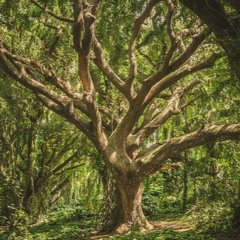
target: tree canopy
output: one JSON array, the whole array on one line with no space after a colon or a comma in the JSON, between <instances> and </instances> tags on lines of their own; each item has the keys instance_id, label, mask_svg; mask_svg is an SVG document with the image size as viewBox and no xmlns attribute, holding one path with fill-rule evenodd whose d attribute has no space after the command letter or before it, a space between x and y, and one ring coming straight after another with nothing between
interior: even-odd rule
<instances>
[{"instance_id":1,"label":"tree canopy","mask_svg":"<svg viewBox=\"0 0 240 240\"><path fill-rule=\"evenodd\" d=\"M17 84L29 89L40 103L76 127L68 134L73 135L82 134L93 143L101 157L94 159L98 165L103 165L110 173L115 185L116 200L113 208L109 231L125 232L137 225L146 229L154 228L144 216L141 205L144 180L161 170L180 167L184 159L183 155L187 150L204 145L210 146L217 142L240 139L240 128L238 107L239 101L238 88L232 88L232 80L224 76L228 71L226 64L226 53L228 54L231 64L238 73L235 63L239 63L239 54L233 54L233 46L239 39L239 32L235 31L229 21L217 22L224 24L225 28L217 26L212 18L223 20L221 15L204 0L205 8L197 8L196 1L191 1L196 5L191 6L190 1L154 0L140 1L92 1L74 0L70 2L60 1L42 1L30 0L10 1L1 0L0 29L0 66L3 71L1 75L4 81L14 80ZM195 11L205 21L206 25L183 5ZM230 98L230 91L236 92L236 97ZM227 107L229 98L231 102L231 108ZM210 13L205 16L204 9ZM215 69L222 69L217 74ZM233 7L235 13L238 9Z\"/></svg>"}]
</instances>

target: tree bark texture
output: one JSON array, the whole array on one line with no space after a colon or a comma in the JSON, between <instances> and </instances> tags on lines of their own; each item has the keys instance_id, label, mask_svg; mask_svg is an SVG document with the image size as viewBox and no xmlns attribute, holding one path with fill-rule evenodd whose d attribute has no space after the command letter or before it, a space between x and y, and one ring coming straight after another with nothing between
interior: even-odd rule
<instances>
[{"instance_id":1,"label":"tree bark texture","mask_svg":"<svg viewBox=\"0 0 240 240\"><path fill-rule=\"evenodd\" d=\"M149 223L144 215L142 208L142 200L143 184L141 180L137 176L133 176L125 177L125 175L115 177L116 187L117 192L116 193L117 196L116 201L116 205L113 210L112 221L112 227L113 231L120 233L127 232L133 228L144 229L152 229L152 225Z\"/></svg>"}]
</instances>

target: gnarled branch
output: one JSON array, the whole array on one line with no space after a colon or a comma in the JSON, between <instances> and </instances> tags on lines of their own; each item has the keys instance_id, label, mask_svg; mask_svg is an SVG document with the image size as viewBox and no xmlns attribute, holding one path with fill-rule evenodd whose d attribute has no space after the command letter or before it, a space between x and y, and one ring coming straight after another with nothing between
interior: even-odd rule
<instances>
[{"instance_id":1,"label":"gnarled branch","mask_svg":"<svg viewBox=\"0 0 240 240\"><path fill-rule=\"evenodd\" d=\"M199 62L194 65L187 64L181 68L177 70L171 74L168 75L162 79L156 84L155 84L149 92L144 100L144 104L146 104L152 100L153 98L166 89L174 84L179 80L191 74L213 66L213 65L217 59L221 58L223 54L221 53L213 53L213 54L208 57L208 58L203 60Z\"/></svg>"},{"instance_id":2,"label":"gnarled branch","mask_svg":"<svg viewBox=\"0 0 240 240\"><path fill-rule=\"evenodd\" d=\"M181 99L186 96L197 84L200 84L200 81L193 81L193 82L184 88L183 89L179 87L175 89L171 97L168 101L166 105L163 109L163 110L157 113L144 124L136 134L133 134L128 137L128 146L134 150L133 146L138 147L157 129L169 120L171 117L180 113L182 109L186 107L190 103L183 105L180 106Z\"/></svg>"},{"instance_id":3,"label":"gnarled branch","mask_svg":"<svg viewBox=\"0 0 240 240\"><path fill-rule=\"evenodd\" d=\"M201 129L197 131L178 137L173 138L161 144L155 144L155 146L146 150L143 156L139 157L138 162L142 170L147 175L152 173L156 171L162 166L163 162L188 149L196 147L201 145L210 143L215 142L229 140L240 140L240 124L216 125L206 125Z\"/></svg>"},{"instance_id":4,"label":"gnarled branch","mask_svg":"<svg viewBox=\"0 0 240 240\"><path fill-rule=\"evenodd\" d=\"M132 95L134 92L132 84L135 77L136 77L137 73L137 62L135 54L136 41L140 31L142 25L145 20L149 17L152 10L160 1L161 0L151 0L148 4L143 12L135 21L135 22L132 34L129 42L128 51L130 66L129 70L128 77L126 80L125 86Z\"/></svg>"}]
</instances>

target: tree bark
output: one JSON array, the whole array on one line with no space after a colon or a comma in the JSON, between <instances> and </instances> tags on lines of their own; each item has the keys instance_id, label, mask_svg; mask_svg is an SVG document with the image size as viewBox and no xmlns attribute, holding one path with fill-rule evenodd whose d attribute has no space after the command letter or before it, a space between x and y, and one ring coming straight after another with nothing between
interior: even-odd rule
<instances>
[{"instance_id":1,"label":"tree bark","mask_svg":"<svg viewBox=\"0 0 240 240\"><path fill-rule=\"evenodd\" d=\"M125 174L121 174L121 176L115 176L116 188L117 194L116 201L116 205L112 213L112 222L110 227L110 231L113 231L118 233L122 233L130 231L134 228L142 230L150 229L154 228L148 221L145 216L142 209L142 202L143 182L136 175L130 176L126 176Z\"/></svg>"}]
</instances>

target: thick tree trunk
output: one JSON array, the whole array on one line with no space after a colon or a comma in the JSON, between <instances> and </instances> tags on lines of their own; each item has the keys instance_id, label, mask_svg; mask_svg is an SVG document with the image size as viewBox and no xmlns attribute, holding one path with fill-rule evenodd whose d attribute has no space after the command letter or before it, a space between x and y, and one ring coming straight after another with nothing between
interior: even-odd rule
<instances>
[{"instance_id":1,"label":"thick tree trunk","mask_svg":"<svg viewBox=\"0 0 240 240\"><path fill-rule=\"evenodd\" d=\"M142 186L142 182L135 176L126 177L124 173L122 176L118 176L115 178L116 186L116 206L113 211L112 216L111 231L122 233L127 232L134 228L135 229L143 230L152 229L153 227L146 219L142 210L142 194L143 190Z\"/></svg>"},{"instance_id":2,"label":"thick tree trunk","mask_svg":"<svg viewBox=\"0 0 240 240\"><path fill-rule=\"evenodd\" d=\"M25 211L29 216L33 222L37 221L43 212L44 212L45 208L44 204L46 200L44 199L48 197L46 192L42 191L39 191L31 188L31 186L30 186L24 191L26 191L24 195L23 202L22 204Z\"/></svg>"},{"instance_id":3,"label":"thick tree trunk","mask_svg":"<svg viewBox=\"0 0 240 240\"><path fill-rule=\"evenodd\" d=\"M47 173L46 175L42 173L42 176L40 173L33 181L34 184L27 183L26 186L23 198L22 206L26 213L31 217L33 222L37 221L39 218L46 210L50 200L49 201L48 184L49 178L47 177Z\"/></svg>"}]
</instances>

